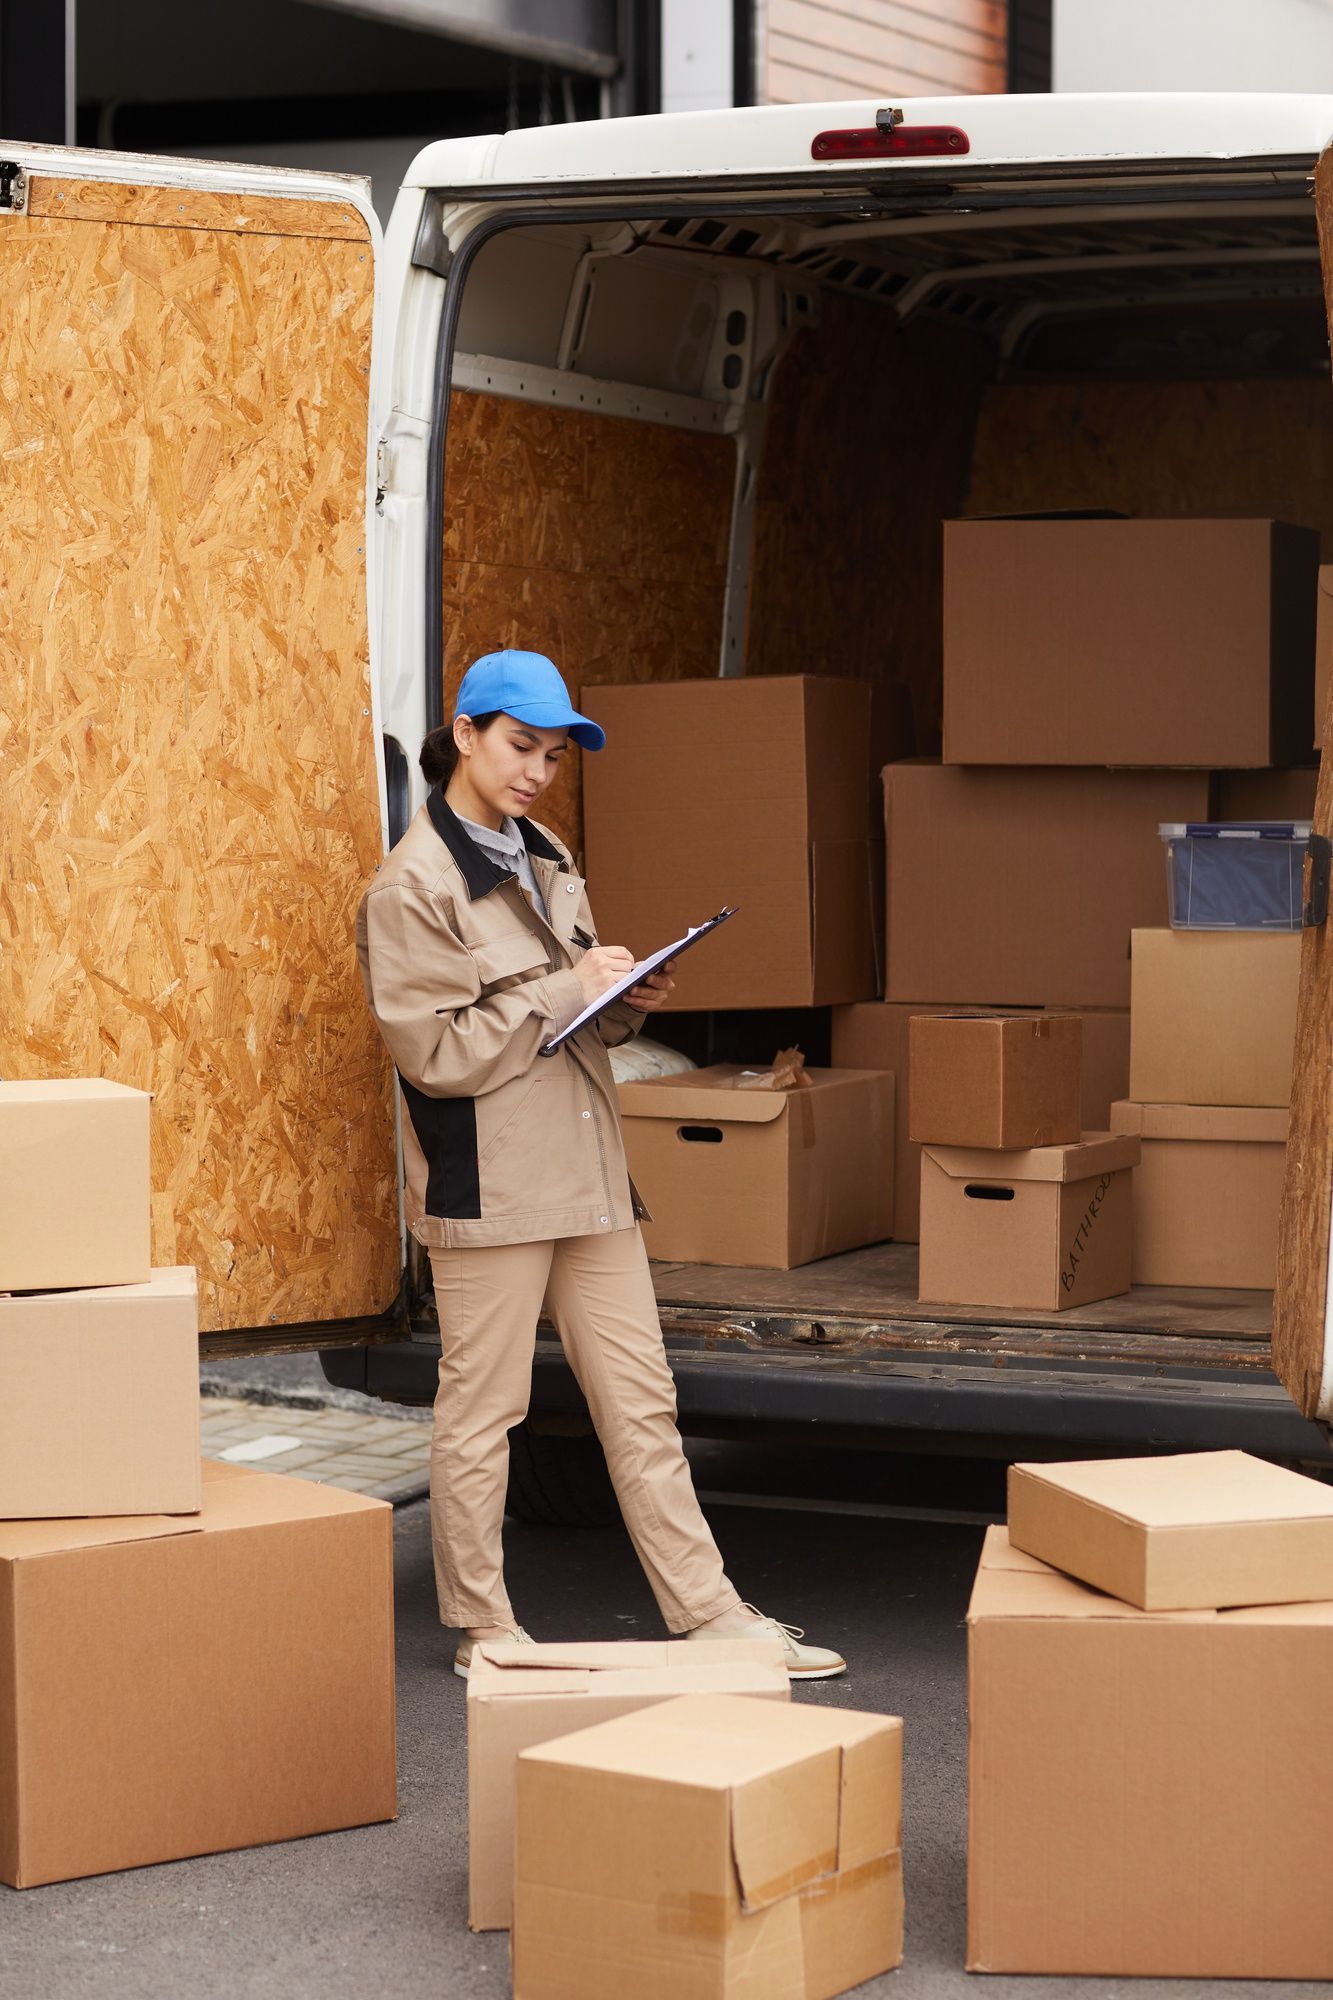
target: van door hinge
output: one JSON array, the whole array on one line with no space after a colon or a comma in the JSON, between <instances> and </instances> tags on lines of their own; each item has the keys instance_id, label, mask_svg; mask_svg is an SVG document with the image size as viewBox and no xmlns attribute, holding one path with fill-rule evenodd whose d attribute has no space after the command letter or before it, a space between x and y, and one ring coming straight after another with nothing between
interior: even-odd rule
<instances>
[{"instance_id":1,"label":"van door hinge","mask_svg":"<svg viewBox=\"0 0 1333 2000\"><path fill-rule=\"evenodd\" d=\"M20 162L0 160L0 211L15 213L25 213L27 208L28 178Z\"/></svg>"}]
</instances>

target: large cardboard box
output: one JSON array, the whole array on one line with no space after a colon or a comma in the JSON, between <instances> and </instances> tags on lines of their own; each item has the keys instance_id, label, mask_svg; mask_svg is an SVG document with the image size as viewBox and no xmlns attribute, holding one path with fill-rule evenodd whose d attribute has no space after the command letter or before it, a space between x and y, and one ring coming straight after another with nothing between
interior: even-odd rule
<instances>
[{"instance_id":1,"label":"large cardboard box","mask_svg":"<svg viewBox=\"0 0 1333 2000\"><path fill-rule=\"evenodd\" d=\"M944 528L944 757L948 763L981 765L1258 766L1295 763L1303 753L1313 690L1318 532L1269 520L978 519L947 522Z\"/></svg>"},{"instance_id":2,"label":"large cardboard box","mask_svg":"<svg viewBox=\"0 0 1333 2000\"><path fill-rule=\"evenodd\" d=\"M782 1994L788 2000L827 2000L895 1966L902 1954L901 1723L895 1718L808 1706L788 1706L720 1695L685 1697L524 1752L518 1760L518 1812L513 1950L515 2000L681 2000Z\"/></svg>"},{"instance_id":3,"label":"large cardboard box","mask_svg":"<svg viewBox=\"0 0 1333 2000\"><path fill-rule=\"evenodd\" d=\"M891 1234L896 1241L916 1241L919 1233L920 1146L910 1139L911 1089L909 1060L910 1020L918 1015L969 1011L958 1004L860 1003L832 1010L832 1057L835 1068L884 1068L895 1076L893 1210ZM1107 1130L1111 1104L1127 1092L1129 1075L1129 1012L1125 1009L1082 1010L1081 1131ZM1041 1009L1010 1010L1023 1020ZM992 1013L997 1009L985 1008L973 1011ZM1054 1008L1065 1014L1073 1009Z\"/></svg>"},{"instance_id":4,"label":"large cardboard box","mask_svg":"<svg viewBox=\"0 0 1333 2000\"><path fill-rule=\"evenodd\" d=\"M154 1271L147 1284L0 1297L0 1519L184 1513L200 1507L198 1305L195 1271L185 1267Z\"/></svg>"},{"instance_id":5,"label":"large cardboard box","mask_svg":"<svg viewBox=\"0 0 1333 2000\"><path fill-rule=\"evenodd\" d=\"M1132 1173L1140 1154L1136 1138L1086 1133L1078 1144L1007 1153L926 1145L922 1152L919 1296L923 1301L1057 1311L1128 1291L1131 1283Z\"/></svg>"},{"instance_id":6,"label":"large cardboard box","mask_svg":"<svg viewBox=\"0 0 1333 2000\"><path fill-rule=\"evenodd\" d=\"M976 1972L1321 1979L1333 1973L1333 1752L1327 1694L1333 1683L1333 1602L1212 1612L1147 1613L1085 1586L1011 1547L1003 1528L990 1528L968 1616L970 1670L968 1967Z\"/></svg>"},{"instance_id":7,"label":"large cardboard box","mask_svg":"<svg viewBox=\"0 0 1333 2000\"><path fill-rule=\"evenodd\" d=\"M1181 1611L1333 1599L1333 1488L1235 1449L1154 1457L1010 1466L1008 1481L1008 1528L1013 1546L1146 1611Z\"/></svg>"},{"instance_id":8,"label":"large cardboard box","mask_svg":"<svg viewBox=\"0 0 1333 2000\"><path fill-rule=\"evenodd\" d=\"M1319 569L1316 629L1316 660L1314 714L1314 748L1321 748L1324 740L1324 723L1331 669L1333 665L1333 565L1323 565Z\"/></svg>"},{"instance_id":9,"label":"large cardboard box","mask_svg":"<svg viewBox=\"0 0 1333 2000\"><path fill-rule=\"evenodd\" d=\"M888 1237L892 1223L894 1078L882 1071L809 1070L810 1087L787 1092L735 1087L744 1072L738 1065L718 1065L681 1075L620 1084L618 1094L630 1172L653 1218L643 1228L651 1257L705 1263L789 1268Z\"/></svg>"},{"instance_id":10,"label":"large cardboard box","mask_svg":"<svg viewBox=\"0 0 1333 2000\"><path fill-rule=\"evenodd\" d=\"M1208 799L1207 773L1016 769L972 770L906 761L885 767L887 909L886 997L893 1001L1044 1005L1057 994L1071 1007L1129 1004L1129 934L1134 927L1165 923L1168 898L1159 823L1204 818Z\"/></svg>"},{"instance_id":11,"label":"large cardboard box","mask_svg":"<svg viewBox=\"0 0 1333 2000\"><path fill-rule=\"evenodd\" d=\"M469 1825L469 1925L475 1931L507 1929L512 1921L516 1761L520 1751L689 1693L721 1693L788 1701L791 1682L776 1642L740 1638L699 1642L678 1641L522 1646L509 1642L476 1645L467 1690Z\"/></svg>"},{"instance_id":12,"label":"large cardboard box","mask_svg":"<svg viewBox=\"0 0 1333 2000\"><path fill-rule=\"evenodd\" d=\"M1122 1100L1111 1107L1111 1129L1136 1135L1142 1143L1141 1163L1134 1176L1133 1276L1136 1284L1271 1289L1275 1282L1277 1242L1289 1117L1286 1108L1143 1104Z\"/></svg>"},{"instance_id":13,"label":"large cardboard box","mask_svg":"<svg viewBox=\"0 0 1333 2000\"><path fill-rule=\"evenodd\" d=\"M0 1880L23 1887L390 1819L395 1811L392 1511L387 1504L313 1482L205 1462L200 1515L0 1523L0 1775Z\"/></svg>"},{"instance_id":14,"label":"large cardboard box","mask_svg":"<svg viewBox=\"0 0 1333 2000\"><path fill-rule=\"evenodd\" d=\"M145 1283L150 1275L149 1093L95 1078L0 1082L0 1292Z\"/></svg>"},{"instance_id":15,"label":"large cardboard box","mask_svg":"<svg viewBox=\"0 0 1333 2000\"><path fill-rule=\"evenodd\" d=\"M582 709L608 731L608 750L583 764L585 839L589 882L601 940L642 953L667 943L729 903L739 915L680 963L673 1006L690 1009L796 1007L873 998L881 991L877 945L881 914L878 868L872 853L869 687L853 680L795 675L587 688Z\"/></svg>"},{"instance_id":16,"label":"large cardboard box","mask_svg":"<svg viewBox=\"0 0 1333 2000\"><path fill-rule=\"evenodd\" d=\"M1289 1106L1290 1099L1301 944L1300 933L1212 932L1144 928L1133 933L1130 1084L1129 1097L1143 1103L1248 1106Z\"/></svg>"},{"instance_id":17,"label":"large cardboard box","mask_svg":"<svg viewBox=\"0 0 1333 2000\"><path fill-rule=\"evenodd\" d=\"M1081 1134L1080 1102L1082 1025L1078 1016L1036 1012L1023 1016L999 1012L981 1015L966 1012L917 1016L908 1036L911 1089L910 1138L921 1143L1014 1150L1076 1142Z\"/></svg>"}]
</instances>

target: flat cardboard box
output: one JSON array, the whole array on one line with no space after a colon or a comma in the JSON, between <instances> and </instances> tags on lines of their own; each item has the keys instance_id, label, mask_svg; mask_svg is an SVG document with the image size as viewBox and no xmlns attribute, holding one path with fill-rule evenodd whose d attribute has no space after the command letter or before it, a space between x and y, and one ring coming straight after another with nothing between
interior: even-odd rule
<instances>
[{"instance_id":1,"label":"flat cardboard box","mask_svg":"<svg viewBox=\"0 0 1333 2000\"><path fill-rule=\"evenodd\" d=\"M392 1511L388 1504L314 1482L205 1461L200 1515L0 1523L0 1744L0 1881L25 1887L391 1819L395 1812Z\"/></svg>"},{"instance_id":2,"label":"flat cardboard box","mask_svg":"<svg viewBox=\"0 0 1333 2000\"><path fill-rule=\"evenodd\" d=\"M1239 519L1028 519L955 520L944 524L943 670L945 762L964 765L1263 766L1295 763L1303 753L1314 680L1318 531L1281 522Z\"/></svg>"},{"instance_id":3,"label":"flat cardboard box","mask_svg":"<svg viewBox=\"0 0 1333 2000\"><path fill-rule=\"evenodd\" d=\"M892 1236L897 1241L918 1241L920 1193L920 1147L910 1139L911 1091L908 1056L910 1019L923 1014L967 1012L961 1005L872 1002L832 1010L832 1065L845 1068L884 1068L895 1076L895 1131ZM1111 1103L1127 1094L1129 1077L1129 1012L1125 1009L1083 1010L1078 1014L1082 1025L1081 1131L1098 1131L1108 1129ZM1039 1009L1010 1010L1026 1019ZM993 1014L995 1007L976 1010Z\"/></svg>"},{"instance_id":4,"label":"flat cardboard box","mask_svg":"<svg viewBox=\"0 0 1333 2000\"><path fill-rule=\"evenodd\" d=\"M1133 1276L1135 1284L1271 1289L1274 1285L1289 1113L1285 1108L1141 1104L1123 1100L1111 1107L1111 1130L1135 1134L1142 1143L1141 1163L1134 1176Z\"/></svg>"},{"instance_id":5,"label":"flat cardboard box","mask_svg":"<svg viewBox=\"0 0 1333 2000\"><path fill-rule=\"evenodd\" d=\"M1036 1012L1026 1015L958 1013L917 1016L910 1026L909 1045L911 1088L910 1137L920 1143L1013 1150L1077 1142L1082 1129L1080 1112L1082 1024L1078 1016Z\"/></svg>"},{"instance_id":6,"label":"flat cardboard box","mask_svg":"<svg viewBox=\"0 0 1333 2000\"><path fill-rule=\"evenodd\" d=\"M1113 1976L1328 1979L1333 1964L1333 1734L1328 1727L1328 1692L1333 1683L1333 1603L1180 1613L1146 1613L1075 1581L1012 1547L1004 1528L989 1529L968 1617L970 1670L968 1968L977 1972Z\"/></svg>"},{"instance_id":7,"label":"flat cardboard box","mask_svg":"<svg viewBox=\"0 0 1333 2000\"><path fill-rule=\"evenodd\" d=\"M1008 1527L1013 1546L1145 1611L1181 1611L1333 1599L1333 1488L1237 1449L1172 1455L1054 1464L1014 1464L1008 1476Z\"/></svg>"},{"instance_id":8,"label":"flat cardboard box","mask_svg":"<svg viewBox=\"0 0 1333 2000\"><path fill-rule=\"evenodd\" d=\"M1220 771L1213 774L1213 798L1210 816L1214 821L1307 821L1313 818L1318 777L1317 765L1302 768L1243 771Z\"/></svg>"},{"instance_id":9,"label":"flat cardboard box","mask_svg":"<svg viewBox=\"0 0 1333 2000\"><path fill-rule=\"evenodd\" d=\"M493 1643L475 1646L467 1691L469 1827L469 1926L475 1931L508 1929L512 1920L516 1759L520 1752L598 1723L691 1693L724 1693L787 1701L791 1687L783 1658L774 1641L740 1639L708 1641L619 1642L574 1645Z\"/></svg>"},{"instance_id":10,"label":"flat cardboard box","mask_svg":"<svg viewBox=\"0 0 1333 2000\"><path fill-rule=\"evenodd\" d=\"M689 1009L799 1007L873 998L880 992L878 934L882 914L869 756L871 695L866 683L834 677L758 677L586 688L582 709L606 729L612 754L585 759L583 774L587 866L601 940L643 953L670 942L729 903L739 915L679 964L673 1007Z\"/></svg>"},{"instance_id":11,"label":"flat cardboard box","mask_svg":"<svg viewBox=\"0 0 1333 2000\"><path fill-rule=\"evenodd\" d=\"M1333 662L1333 565L1324 565L1319 568L1316 627L1316 660L1314 714L1314 748L1320 749L1325 739L1324 726L1330 676L1330 667Z\"/></svg>"},{"instance_id":12,"label":"flat cardboard box","mask_svg":"<svg viewBox=\"0 0 1333 2000\"><path fill-rule=\"evenodd\" d=\"M827 2000L895 1966L902 1957L901 1722L891 1717L718 1695L685 1697L527 1751L519 1757L513 1962L515 2000L670 2000L707 1995L723 2000L782 1995L785 2000Z\"/></svg>"},{"instance_id":13,"label":"flat cardboard box","mask_svg":"<svg viewBox=\"0 0 1333 2000\"><path fill-rule=\"evenodd\" d=\"M892 1221L894 1078L884 1072L809 1069L810 1087L788 1092L736 1088L740 1065L718 1065L681 1075L619 1084L618 1095L630 1173L653 1218L642 1227L649 1255L659 1259L786 1269L888 1237Z\"/></svg>"},{"instance_id":14,"label":"flat cardboard box","mask_svg":"<svg viewBox=\"0 0 1333 2000\"><path fill-rule=\"evenodd\" d=\"M149 1093L95 1078L0 1082L0 1292L146 1283L150 1275Z\"/></svg>"},{"instance_id":15,"label":"flat cardboard box","mask_svg":"<svg viewBox=\"0 0 1333 2000\"><path fill-rule=\"evenodd\" d=\"M147 1284L0 1297L0 1519L189 1513L201 1507L197 1284L192 1267L155 1270Z\"/></svg>"},{"instance_id":16,"label":"flat cardboard box","mask_svg":"<svg viewBox=\"0 0 1333 2000\"><path fill-rule=\"evenodd\" d=\"M887 909L886 996L891 1001L956 1003L961 998L1007 1006L1047 1004L1057 994L1071 1007L1128 1005L1130 930L1167 921L1166 876L1158 824L1204 818L1210 785L1204 772L1166 772L951 768L906 761L885 768Z\"/></svg>"},{"instance_id":17,"label":"flat cardboard box","mask_svg":"<svg viewBox=\"0 0 1333 2000\"><path fill-rule=\"evenodd\" d=\"M1249 1106L1289 1106L1301 948L1301 933L1211 932L1143 928L1132 938L1132 977L1130 1098L1144 1103Z\"/></svg>"},{"instance_id":18,"label":"flat cardboard box","mask_svg":"<svg viewBox=\"0 0 1333 2000\"><path fill-rule=\"evenodd\" d=\"M1079 1143L1010 1153L946 1147L923 1147L919 1295L922 1301L1058 1311L1128 1291L1131 1282L1132 1172L1139 1158L1139 1142L1133 1137L1085 1133Z\"/></svg>"}]
</instances>

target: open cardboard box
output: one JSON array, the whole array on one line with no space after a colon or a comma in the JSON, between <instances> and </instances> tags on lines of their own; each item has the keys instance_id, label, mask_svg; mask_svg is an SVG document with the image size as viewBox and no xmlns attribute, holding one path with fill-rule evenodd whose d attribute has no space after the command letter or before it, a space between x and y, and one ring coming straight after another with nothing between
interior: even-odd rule
<instances>
[{"instance_id":1,"label":"open cardboard box","mask_svg":"<svg viewBox=\"0 0 1333 2000\"><path fill-rule=\"evenodd\" d=\"M474 1647L467 1692L469 1818L469 1925L475 1932L509 1928L513 1909L515 1767L519 1752L601 1722L691 1693L725 1693L788 1701L791 1683L776 1640L738 1638L695 1642L681 1641L521 1645L511 1642L483 1642Z\"/></svg>"}]
</instances>

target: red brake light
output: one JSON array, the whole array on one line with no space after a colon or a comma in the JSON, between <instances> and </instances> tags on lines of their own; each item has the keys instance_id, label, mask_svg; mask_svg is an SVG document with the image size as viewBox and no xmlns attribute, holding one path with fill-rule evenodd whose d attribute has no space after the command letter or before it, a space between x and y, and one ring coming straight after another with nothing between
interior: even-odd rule
<instances>
[{"instance_id":1,"label":"red brake light","mask_svg":"<svg viewBox=\"0 0 1333 2000\"><path fill-rule=\"evenodd\" d=\"M823 131L812 141L811 156L817 160L963 155L971 151L968 136L962 129L952 126L911 126L895 125L889 130L879 126Z\"/></svg>"}]
</instances>

